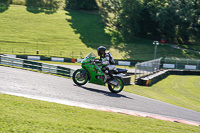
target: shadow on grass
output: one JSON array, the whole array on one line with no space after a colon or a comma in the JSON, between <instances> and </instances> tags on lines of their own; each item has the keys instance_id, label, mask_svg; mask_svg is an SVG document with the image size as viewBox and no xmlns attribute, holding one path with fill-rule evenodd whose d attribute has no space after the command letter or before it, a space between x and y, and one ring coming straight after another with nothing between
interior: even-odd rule
<instances>
[{"instance_id":1,"label":"shadow on grass","mask_svg":"<svg viewBox=\"0 0 200 133\"><path fill-rule=\"evenodd\" d=\"M117 33L115 36L115 33L108 29L106 29L106 27L104 23L102 22L102 18L99 14L95 12L91 13L87 13L82 11L70 11L72 10L66 12L69 12L65 14L68 16L71 16L71 18L66 19L74 30L75 34L80 34L80 38L83 43L88 47L93 49L97 49L98 47L102 45L106 47L108 49L113 45L118 45L119 43L116 39Z\"/></svg>"},{"instance_id":2,"label":"shadow on grass","mask_svg":"<svg viewBox=\"0 0 200 133\"><path fill-rule=\"evenodd\" d=\"M11 5L4 3L0 3L0 13L2 13L9 9L9 6Z\"/></svg>"},{"instance_id":3,"label":"shadow on grass","mask_svg":"<svg viewBox=\"0 0 200 133\"><path fill-rule=\"evenodd\" d=\"M137 39L137 38L133 41L129 43L131 45L126 45L124 39L120 33L119 31L109 29L105 24L103 20L102 16L95 12L90 13L81 11L77 11L67 10L66 14L68 18L66 19L69 24L74 30L75 34L79 34L80 36L81 41L89 48L96 50L99 46L103 45L104 46L109 50L111 47L115 49L117 54L121 54L123 55L123 59L131 59L135 58L135 52L138 52L138 49L134 48L140 44L139 48L148 42L146 41L141 41L141 39ZM144 50L142 53L137 53L144 56ZM151 52L153 53L151 50L148 54Z\"/></svg>"},{"instance_id":4,"label":"shadow on grass","mask_svg":"<svg viewBox=\"0 0 200 133\"><path fill-rule=\"evenodd\" d=\"M27 11L35 14L41 13L50 14L56 13L57 9L53 8L47 8L39 7L31 6L27 6Z\"/></svg>"}]
</instances>

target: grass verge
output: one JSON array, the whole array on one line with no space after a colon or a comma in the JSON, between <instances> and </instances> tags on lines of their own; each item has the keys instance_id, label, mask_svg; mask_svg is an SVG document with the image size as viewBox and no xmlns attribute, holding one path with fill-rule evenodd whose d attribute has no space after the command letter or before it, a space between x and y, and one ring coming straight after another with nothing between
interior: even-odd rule
<instances>
[{"instance_id":1,"label":"grass verge","mask_svg":"<svg viewBox=\"0 0 200 133\"><path fill-rule=\"evenodd\" d=\"M184 132L185 133L200 132L200 128L195 126L185 125L186 124L175 123L164 121L148 118L137 117L114 113L91 110L75 107L67 106L59 104L51 103L35 100L18 97L8 95L0 94L0 132L105 132L139 132L147 132L151 133L162 132L173 132L180 133Z\"/></svg>"},{"instance_id":2,"label":"grass verge","mask_svg":"<svg viewBox=\"0 0 200 133\"><path fill-rule=\"evenodd\" d=\"M150 87L134 85L128 86L126 86L124 90L132 93L140 95L158 100L172 104L186 108L194 110L200 112L200 96L199 98L200 91L200 87L199 89L200 83L200 76L191 76L187 75L183 76L177 75L171 75L166 78Z\"/></svg>"}]
</instances>

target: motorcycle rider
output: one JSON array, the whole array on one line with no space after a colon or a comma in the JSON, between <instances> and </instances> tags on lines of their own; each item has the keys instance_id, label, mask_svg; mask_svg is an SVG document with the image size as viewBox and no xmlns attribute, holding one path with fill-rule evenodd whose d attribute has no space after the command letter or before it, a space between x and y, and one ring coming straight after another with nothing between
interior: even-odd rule
<instances>
[{"instance_id":1,"label":"motorcycle rider","mask_svg":"<svg viewBox=\"0 0 200 133\"><path fill-rule=\"evenodd\" d=\"M107 65L103 67L102 70L104 73L109 75L111 77L107 80L112 84L116 84L115 83L113 80L114 78L112 74L112 70L116 69L115 68L115 62L110 52L108 50L106 53L106 47L102 46L99 46L97 50L98 54L100 57L99 62L100 60L102 64ZM104 82L106 82L107 78L106 80L106 77Z\"/></svg>"}]
</instances>

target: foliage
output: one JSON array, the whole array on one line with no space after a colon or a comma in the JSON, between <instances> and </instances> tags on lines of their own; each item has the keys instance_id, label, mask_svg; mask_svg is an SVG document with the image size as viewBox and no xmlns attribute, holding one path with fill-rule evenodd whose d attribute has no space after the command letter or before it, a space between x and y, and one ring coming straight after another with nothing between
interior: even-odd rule
<instances>
[{"instance_id":1,"label":"foliage","mask_svg":"<svg viewBox=\"0 0 200 133\"><path fill-rule=\"evenodd\" d=\"M4 12L4 11L8 10L10 2L11 4L12 2L12 0L0 0L0 13Z\"/></svg>"},{"instance_id":2,"label":"foliage","mask_svg":"<svg viewBox=\"0 0 200 133\"><path fill-rule=\"evenodd\" d=\"M26 0L26 6L34 6L43 7L56 8L56 9L59 8L58 4L59 2L55 0Z\"/></svg>"},{"instance_id":3,"label":"foliage","mask_svg":"<svg viewBox=\"0 0 200 133\"><path fill-rule=\"evenodd\" d=\"M66 9L82 10L97 10L98 8L97 4L95 0L66 0Z\"/></svg>"},{"instance_id":4,"label":"foliage","mask_svg":"<svg viewBox=\"0 0 200 133\"><path fill-rule=\"evenodd\" d=\"M4 3L7 4L12 3L12 0L0 0L0 3Z\"/></svg>"},{"instance_id":5,"label":"foliage","mask_svg":"<svg viewBox=\"0 0 200 133\"><path fill-rule=\"evenodd\" d=\"M140 19L140 15L141 7L140 1L136 0L105 0L107 1L102 0L98 0L100 4L98 5L102 8L100 8L100 12L102 16L104 21L108 26L116 29L121 32L125 39L131 38L139 31L140 31L139 25L138 23Z\"/></svg>"},{"instance_id":6,"label":"foliage","mask_svg":"<svg viewBox=\"0 0 200 133\"><path fill-rule=\"evenodd\" d=\"M107 25L115 28L122 32L122 33L125 38L133 39L134 36L141 36L146 38L155 39L159 39L164 38L168 41L182 43L188 43L189 41L193 42L199 38L200 32L200 27L199 23L200 19L200 8L199 10L200 2L197 0L108 0L104 1L102 0L98 0L102 15L104 17L104 21ZM192 27L193 24L197 25L197 27Z\"/></svg>"},{"instance_id":7,"label":"foliage","mask_svg":"<svg viewBox=\"0 0 200 133\"><path fill-rule=\"evenodd\" d=\"M166 38L171 40L174 41L173 39L178 39L176 40L182 39L183 42L187 42L189 40L188 29L189 28L192 21L192 17L191 16L192 12L191 7L191 1L183 0L179 0L175 1L173 0L169 0L167 1L163 1L163 6L159 7L157 5L157 10L155 15L154 13L153 19L158 23L158 27L163 38Z\"/></svg>"},{"instance_id":8,"label":"foliage","mask_svg":"<svg viewBox=\"0 0 200 133\"><path fill-rule=\"evenodd\" d=\"M141 14L140 16L141 11L141 7L142 7L140 2L137 0L122 0L121 3L121 9L119 13L118 24L119 22L119 27L123 35L126 39L131 38L132 40L136 33L138 33L140 30L139 25L139 21L141 18Z\"/></svg>"}]
</instances>

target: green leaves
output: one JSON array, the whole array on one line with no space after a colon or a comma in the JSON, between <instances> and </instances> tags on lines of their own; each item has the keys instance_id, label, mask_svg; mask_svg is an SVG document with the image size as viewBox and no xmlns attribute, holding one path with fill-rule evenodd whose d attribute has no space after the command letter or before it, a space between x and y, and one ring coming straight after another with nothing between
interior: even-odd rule
<instances>
[{"instance_id":1,"label":"green leaves","mask_svg":"<svg viewBox=\"0 0 200 133\"><path fill-rule=\"evenodd\" d=\"M97 10L98 8L97 4L95 0L66 0L66 9L81 10Z\"/></svg>"}]
</instances>

